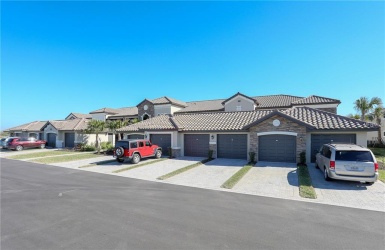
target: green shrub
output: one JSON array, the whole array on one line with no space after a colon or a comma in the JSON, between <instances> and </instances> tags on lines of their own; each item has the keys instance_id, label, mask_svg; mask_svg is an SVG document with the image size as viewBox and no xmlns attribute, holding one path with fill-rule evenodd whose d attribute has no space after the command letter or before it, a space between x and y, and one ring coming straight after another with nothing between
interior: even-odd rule
<instances>
[{"instance_id":1,"label":"green shrub","mask_svg":"<svg viewBox=\"0 0 385 250\"><path fill-rule=\"evenodd\" d=\"M257 153L253 152L249 152L249 156L250 160L251 163L255 163L255 154Z\"/></svg>"},{"instance_id":2,"label":"green shrub","mask_svg":"<svg viewBox=\"0 0 385 250\"><path fill-rule=\"evenodd\" d=\"M96 147L94 145L84 144L83 143L82 150L83 151L96 151Z\"/></svg>"},{"instance_id":3,"label":"green shrub","mask_svg":"<svg viewBox=\"0 0 385 250\"><path fill-rule=\"evenodd\" d=\"M102 143L101 141L101 149L105 151L106 151L110 150L114 148L111 142L107 142L103 141Z\"/></svg>"},{"instance_id":4,"label":"green shrub","mask_svg":"<svg viewBox=\"0 0 385 250\"><path fill-rule=\"evenodd\" d=\"M173 158L172 153L172 148L170 147L168 147L168 150L169 158Z\"/></svg>"},{"instance_id":5,"label":"green shrub","mask_svg":"<svg viewBox=\"0 0 385 250\"><path fill-rule=\"evenodd\" d=\"M306 152L304 151L303 150L300 154L300 162L301 164L305 164L306 162Z\"/></svg>"}]
</instances>

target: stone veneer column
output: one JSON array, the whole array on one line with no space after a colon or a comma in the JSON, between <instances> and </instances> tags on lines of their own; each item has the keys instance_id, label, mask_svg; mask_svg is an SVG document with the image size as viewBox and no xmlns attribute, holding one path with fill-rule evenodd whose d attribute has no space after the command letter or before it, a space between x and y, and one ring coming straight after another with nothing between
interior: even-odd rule
<instances>
[{"instance_id":1,"label":"stone veneer column","mask_svg":"<svg viewBox=\"0 0 385 250\"><path fill-rule=\"evenodd\" d=\"M255 152L256 155L255 158L258 162L258 137L257 133L264 132L292 132L297 133L296 144L296 158L299 163L299 155L301 152L306 150L306 128L305 126L295 122L287 119L278 115L276 115L250 128L250 139L249 152ZM273 121L276 119L280 121L280 125L277 127L273 125Z\"/></svg>"},{"instance_id":2,"label":"stone veneer column","mask_svg":"<svg viewBox=\"0 0 385 250\"><path fill-rule=\"evenodd\" d=\"M213 158L217 158L217 144L209 144L209 150L213 150L213 155L212 156Z\"/></svg>"}]
</instances>

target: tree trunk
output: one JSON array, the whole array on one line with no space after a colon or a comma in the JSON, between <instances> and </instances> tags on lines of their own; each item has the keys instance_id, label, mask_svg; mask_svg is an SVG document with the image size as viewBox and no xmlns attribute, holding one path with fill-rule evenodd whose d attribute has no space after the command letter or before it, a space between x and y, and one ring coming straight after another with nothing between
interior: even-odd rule
<instances>
[{"instance_id":1,"label":"tree trunk","mask_svg":"<svg viewBox=\"0 0 385 250\"><path fill-rule=\"evenodd\" d=\"M381 126L378 130L378 141L379 145L382 145L382 139L381 141L382 136L381 131Z\"/></svg>"}]
</instances>

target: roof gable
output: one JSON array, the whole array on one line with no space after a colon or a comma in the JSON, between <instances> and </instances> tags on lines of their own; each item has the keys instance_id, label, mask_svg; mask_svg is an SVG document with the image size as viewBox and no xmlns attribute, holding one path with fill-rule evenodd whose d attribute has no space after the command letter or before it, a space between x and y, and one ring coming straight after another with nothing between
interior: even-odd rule
<instances>
[{"instance_id":1,"label":"roof gable","mask_svg":"<svg viewBox=\"0 0 385 250\"><path fill-rule=\"evenodd\" d=\"M258 104L257 100L254 99L239 92L237 92L237 93L227 99L222 102L222 105L224 105L231 100L238 96L240 96L244 97L244 98L249 100L253 103L257 105L259 105L259 102Z\"/></svg>"}]
</instances>

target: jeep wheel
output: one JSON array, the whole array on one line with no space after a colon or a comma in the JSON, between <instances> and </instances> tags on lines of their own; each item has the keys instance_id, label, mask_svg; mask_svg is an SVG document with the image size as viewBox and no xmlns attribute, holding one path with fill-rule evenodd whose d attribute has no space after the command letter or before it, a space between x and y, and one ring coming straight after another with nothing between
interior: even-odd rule
<instances>
[{"instance_id":1,"label":"jeep wheel","mask_svg":"<svg viewBox=\"0 0 385 250\"><path fill-rule=\"evenodd\" d=\"M124 161L124 159L120 158L115 159L118 161L116 162L123 163Z\"/></svg>"},{"instance_id":2,"label":"jeep wheel","mask_svg":"<svg viewBox=\"0 0 385 250\"><path fill-rule=\"evenodd\" d=\"M117 149L116 147L115 153L118 158L121 157L125 156L124 155L124 148L122 147L118 147Z\"/></svg>"},{"instance_id":3,"label":"jeep wheel","mask_svg":"<svg viewBox=\"0 0 385 250\"><path fill-rule=\"evenodd\" d=\"M137 164L140 160L141 159L139 154L135 153L132 158L132 162L133 164Z\"/></svg>"},{"instance_id":4,"label":"jeep wheel","mask_svg":"<svg viewBox=\"0 0 385 250\"><path fill-rule=\"evenodd\" d=\"M162 155L162 151L161 150L157 150L155 154L155 158L159 159L159 157L160 159Z\"/></svg>"}]
</instances>

